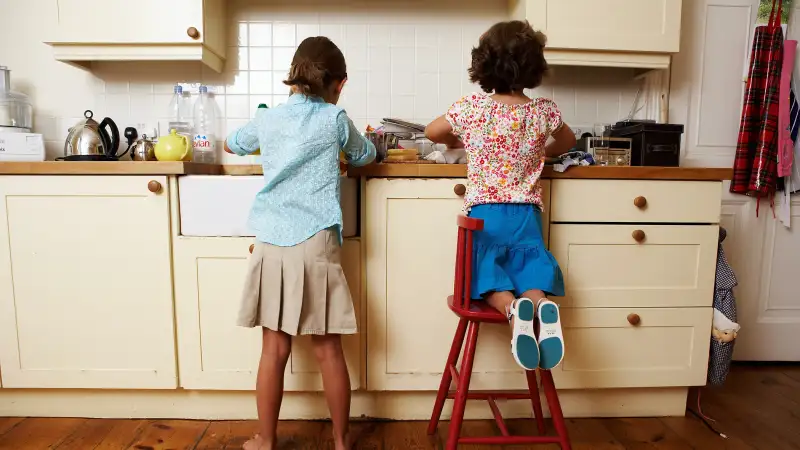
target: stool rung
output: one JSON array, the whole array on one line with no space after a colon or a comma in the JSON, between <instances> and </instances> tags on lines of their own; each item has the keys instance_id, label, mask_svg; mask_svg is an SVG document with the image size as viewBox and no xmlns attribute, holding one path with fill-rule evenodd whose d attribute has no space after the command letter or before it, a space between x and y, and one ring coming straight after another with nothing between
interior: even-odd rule
<instances>
[{"instance_id":1,"label":"stool rung","mask_svg":"<svg viewBox=\"0 0 800 450\"><path fill-rule=\"evenodd\" d=\"M487 400L490 398L501 400L531 400L531 393L527 393L515 391L476 391L467 393L467 398L470 400ZM456 394L455 389L448 392L447 399L454 399Z\"/></svg>"},{"instance_id":2,"label":"stool rung","mask_svg":"<svg viewBox=\"0 0 800 450\"><path fill-rule=\"evenodd\" d=\"M562 439L558 437L546 437L524 436L486 436L484 437L462 437L458 439L458 444L476 444L499 445L512 445L535 444L562 444Z\"/></svg>"},{"instance_id":3,"label":"stool rung","mask_svg":"<svg viewBox=\"0 0 800 450\"><path fill-rule=\"evenodd\" d=\"M498 427L502 435L507 437L510 436L508 430L497 405L493 397L486 398L488 403Z\"/></svg>"},{"instance_id":4,"label":"stool rung","mask_svg":"<svg viewBox=\"0 0 800 450\"><path fill-rule=\"evenodd\" d=\"M452 383L455 383L457 386L459 382L459 374L457 370L454 365L450 365L449 368L452 378Z\"/></svg>"}]
</instances>

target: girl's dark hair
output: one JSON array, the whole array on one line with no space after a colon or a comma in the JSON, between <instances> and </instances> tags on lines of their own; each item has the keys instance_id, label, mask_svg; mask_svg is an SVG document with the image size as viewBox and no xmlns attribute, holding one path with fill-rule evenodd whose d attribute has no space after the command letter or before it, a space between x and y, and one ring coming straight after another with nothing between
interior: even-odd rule
<instances>
[{"instance_id":1,"label":"girl's dark hair","mask_svg":"<svg viewBox=\"0 0 800 450\"><path fill-rule=\"evenodd\" d=\"M485 92L506 93L515 92L538 87L548 70L548 65L544 57L546 39L545 35L534 30L527 21L510 21L495 24L480 38L479 45L471 50L472 62L468 71L471 82L478 83Z\"/></svg>"},{"instance_id":2,"label":"girl's dark hair","mask_svg":"<svg viewBox=\"0 0 800 450\"><path fill-rule=\"evenodd\" d=\"M328 37L309 37L302 41L294 55L288 77L283 83L294 88L302 95L323 97L328 87L334 82L338 82L347 78L345 58L339 48Z\"/></svg>"}]
</instances>

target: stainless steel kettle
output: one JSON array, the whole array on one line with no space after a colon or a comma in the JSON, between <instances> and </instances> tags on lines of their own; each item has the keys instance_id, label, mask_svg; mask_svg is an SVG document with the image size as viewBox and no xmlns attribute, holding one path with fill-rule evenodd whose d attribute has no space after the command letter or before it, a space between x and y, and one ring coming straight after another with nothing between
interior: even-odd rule
<instances>
[{"instance_id":1,"label":"stainless steel kettle","mask_svg":"<svg viewBox=\"0 0 800 450\"><path fill-rule=\"evenodd\" d=\"M69 133L64 146L64 156L60 159L74 161L93 161L118 160L117 150L120 143L119 129L113 120L107 117L99 124L93 118L93 112L88 109L84 114L85 118L69 129Z\"/></svg>"}]
</instances>

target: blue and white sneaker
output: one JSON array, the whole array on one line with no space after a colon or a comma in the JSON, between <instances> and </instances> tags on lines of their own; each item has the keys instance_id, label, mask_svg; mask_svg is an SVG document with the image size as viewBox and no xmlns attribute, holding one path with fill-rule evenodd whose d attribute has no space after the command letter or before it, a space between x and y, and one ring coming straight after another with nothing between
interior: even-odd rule
<instances>
[{"instance_id":1,"label":"blue and white sneaker","mask_svg":"<svg viewBox=\"0 0 800 450\"><path fill-rule=\"evenodd\" d=\"M560 312L557 304L545 298L538 301L537 313L540 323L538 341L540 356L539 367L544 370L549 370L555 368L562 362L564 355L564 342L563 333L560 321Z\"/></svg>"},{"instance_id":2,"label":"blue and white sneaker","mask_svg":"<svg viewBox=\"0 0 800 450\"><path fill-rule=\"evenodd\" d=\"M530 299L524 298L520 298L513 303L508 314L509 320L513 319L513 335L511 345L511 350L515 360L519 366L526 370L535 370L539 365L540 361L539 348L534 331L535 305Z\"/></svg>"}]
</instances>

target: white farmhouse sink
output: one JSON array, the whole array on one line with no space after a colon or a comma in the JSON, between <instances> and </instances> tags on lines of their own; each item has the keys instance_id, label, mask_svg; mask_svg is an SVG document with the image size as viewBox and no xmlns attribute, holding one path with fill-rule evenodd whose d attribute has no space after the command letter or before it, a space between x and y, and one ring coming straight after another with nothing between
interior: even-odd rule
<instances>
[{"instance_id":1,"label":"white farmhouse sink","mask_svg":"<svg viewBox=\"0 0 800 450\"><path fill-rule=\"evenodd\" d=\"M181 235L203 237L243 237L254 236L253 232L247 228L247 219L255 196L264 186L263 176L215 176L191 175L179 177L180 224ZM341 196L343 215L343 237L351 237L356 235L358 217L358 180L353 178L342 177L342 189Z\"/></svg>"}]
</instances>

